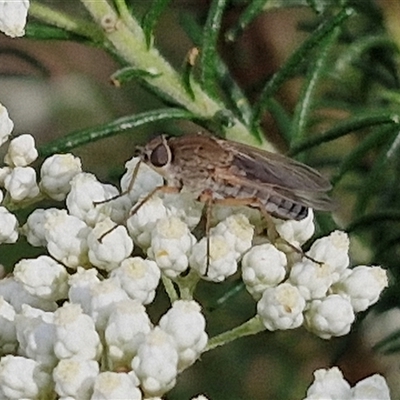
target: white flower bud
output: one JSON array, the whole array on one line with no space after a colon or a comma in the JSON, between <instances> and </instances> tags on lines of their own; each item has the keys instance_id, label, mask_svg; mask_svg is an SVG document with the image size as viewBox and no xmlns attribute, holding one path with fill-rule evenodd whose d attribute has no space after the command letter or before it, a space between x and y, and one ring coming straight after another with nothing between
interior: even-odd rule
<instances>
[{"instance_id":1,"label":"white flower bud","mask_svg":"<svg viewBox=\"0 0 400 400\"><path fill-rule=\"evenodd\" d=\"M147 200L133 215L131 215L127 221L127 226L129 233L132 238L143 250L147 250L151 243L151 234L159 220L168 216L167 210L162 201L158 196L154 196ZM132 210L136 209L134 206Z\"/></svg>"},{"instance_id":2,"label":"white flower bud","mask_svg":"<svg viewBox=\"0 0 400 400\"><path fill-rule=\"evenodd\" d=\"M129 299L118 302L109 317L105 331L105 339L109 354L110 360L112 360L114 370L121 368L129 368L132 360L136 354L140 344L144 342L146 335L152 330L152 325L150 320L143 305L137 301Z\"/></svg>"},{"instance_id":3,"label":"white flower bud","mask_svg":"<svg viewBox=\"0 0 400 400\"><path fill-rule=\"evenodd\" d=\"M66 298L68 290L68 273L63 265L58 263L48 256L40 256L35 259L23 259L16 264L14 270L14 276L17 281L21 282L27 292L35 296L45 299L45 300L56 301Z\"/></svg>"},{"instance_id":4,"label":"white flower bud","mask_svg":"<svg viewBox=\"0 0 400 400\"><path fill-rule=\"evenodd\" d=\"M334 399L349 400L353 399L351 393L350 385L344 378L342 373L337 366L330 369L319 369L314 372L314 381L307 391L307 397L303 400Z\"/></svg>"},{"instance_id":5,"label":"white flower bud","mask_svg":"<svg viewBox=\"0 0 400 400\"><path fill-rule=\"evenodd\" d=\"M267 329L272 331L280 329L280 330L293 329L299 327L303 322L303 313L306 303L298 289L294 286L288 283L284 283L272 288L267 288L264 292L262 297L257 304L257 313L261 318L264 325Z\"/></svg>"},{"instance_id":6,"label":"white flower bud","mask_svg":"<svg viewBox=\"0 0 400 400\"><path fill-rule=\"evenodd\" d=\"M54 311L57 307L57 303L52 301L45 300L29 294L21 283L16 281L14 277L7 277L0 280L0 295L8 302L12 305L16 312L21 312L22 305L26 304L39 309L47 311Z\"/></svg>"},{"instance_id":7,"label":"white flower bud","mask_svg":"<svg viewBox=\"0 0 400 400\"><path fill-rule=\"evenodd\" d=\"M285 240L296 248L300 248L305 242L311 238L315 230L313 209L309 208L307 217L303 219L298 221L294 220L288 220L274 219L276 231L277 231L281 238Z\"/></svg>"},{"instance_id":8,"label":"white flower bud","mask_svg":"<svg viewBox=\"0 0 400 400\"><path fill-rule=\"evenodd\" d=\"M386 382L385 378L378 374L374 374L358 382L352 390L352 399L357 400L391 400L390 392L389 388Z\"/></svg>"},{"instance_id":9,"label":"white flower bud","mask_svg":"<svg viewBox=\"0 0 400 400\"><path fill-rule=\"evenodd\" d=\"M120 185L123 192L130 190L128 194L132 201L136 202L142 197L149 193L156 188L163 185L163 179L160 174L156 172L151 168L145 164L146 163L141 162L138 173L136 177L134 182L132 182L133 174L135 168L137 164L140 160L138 157L134 157L125 164L127 170L121 179Z\"/></svg>"},{"instance_id":10,"label":"white flower bud","mask_svg":"<svg viewBox=\"0 0 400 400\"><path fill-rule=\"evenodd\" d=\"M0 206L0 243L15 243L18 238L18 221L14 214L10 213L4 206Z\"/></svg>"},{"instance_id":11,"label":"white flower bud","mask_svg":"<svg viewBox=\"0 0 400 400\"><path fill-rule=\"evenodd\" d=\"M4 158L4 163L12 167L23 167L27 166L37 159L38 153L35 147L35 141L32 135L28 134L23 134L11 140L9 145L8 150Z\"/></svg>"},{"instance_id":12,"label":"white flower bud","mask_svg":"<svg viewBox=\"0 0 400 400\"><path fill-rule=\"evenodd\" d=\"M18 202L23 200L35 198L39 193L39 188L36 182L36 173L34 169L30 167L14 167L11 171L5 178L4 182L4 186L10 195L11 199Z\"/></svg>"},{"instance_id":13,"label":"white flower bud","mask_svg":"<svg viewBox=\"0 0 400 400\"><path fill-rule=\"evenodd\" d=\"M45 225L48 216L52 215L56 216L60 210L53 208L47 209L35 209L29 216L25 224L22 228L22 232L26 237L28 242L33 246L37 247L41 246L43 247L47 245L47 242L45 236Z\"/></svg>"},{"instance_id":14,"label":"white flower bud","mask_svg":"<svg viewBox=\"0 0 400 400\"><path fill-rule=\"evenodd\" d=\"M209 258L207 255L207 237L202 238L200 241L193 246L189 260L190 267L196 270L199 274L204 276L207 272L205 279L217 282L221 282L233 274L237 271L237 252L232 248L231 244L227 242L222 235L209 235Z\"/></svg>"},{"instance_id":15,"label":"white flower bud","mask_svg":"<svg viewBox=\"0 0 400 400\"><path fill-rule=\"evenodd\" d=\"M133 248L133 241L129 236L126 228L121 225L117 225L109 218L97 223L93 229L89 234L87 240L89 250L88 254L91 264L108 272L118 267L123 260L131 255Z\"/></svg>"},{"instance_id":16,"label":"white flower bud","mask_svg":"<svg viewBox=\"0 0 400 400\"><path fill-rule=\"evenodd\" d=\"M155 291L159 283L161 275L160 269L154 261L149 260L145 260L140 257L132 257L124 260L119 267L113 270L110 275L110 278L114 278L118 280L121 287L129 296L130 298L138 300L141 304L148 304L152 302L155 296Z\"/></svg>"},{"instance_id":17,"label":"white flower bud","mask_svg":"<svg viewBox=\"0 0 400 400\"><path fill-rule=\"evenodd\" d=\"M132 368L141 382L141 386L144 392L146 397L155 396L161 396L173 388L176 382L178 361L178 353L173 338L157 326L153 331L146 335L145 340L139 347L137 354L132 362Z\"/></svg>"},{"instance_id":18,"label":"white flower bud","mask_svg":"<svg viewBox=\"0 0 400 400\"><path fill-rule=\"evenodd\" d=\"M340 280L332 288L332 292L342 295L348 296L355 312L363 311L373 304L377 302L383 289L388 286L388 278L385 270L380 267L359 266L350 270L346 270Z\"/></svg>"},{"instance_id":19,"label":"white flower bud","mask_svg":"<svg viewBox=\"0 0 400 400\"><path fill-rule=\"evenodd\" d=\"M171 309L160 318L159 326L172 337L175 341L179 356L178 371L181 371L193 364L199 358L207 343L208 339L205 329L206 322L204 317L201 313L201 309L198 303L194 301L179 300L174 302Z\"/></svg>"},{"instance_id":20,"label":"white flower bud","mask_svg":"<svg viewBox=\"0 0 400 400\"><path fill-rule=\"evenodd\" d=\"M94 226L98 222L103 220L111 215L112 206L112 202L104 202L104 201L116 196L119 194L118 190L114 187L110 185L105 185L98 181L94 175L87 173L79 173L74 176L70 182L71 189L66 199L66 204L70 214L75 216L84 221L90 226ZM95 203L103 202L100 205Z\"/></svg>"},{"instance_id":21,"label":"white flower bud","mask_svg":"<svg viewBox=\"0 0 400 400\"><path fill-rule=\"evenodd\" d=\"M186 224L176 217L169 217L158 221L151 235L151 245L147 251L149 258L154 259L158 266L167 277L174 278L187 269L188 265L188 255L192 247L196 241L195 237L191 234Z\"/></svg>"},{"instance_id":22,"label":"white flower bud","mask_svg":"<svg viewBox=\"0 0 400 400\"><path fill-rule=\"evenodd\" d=\"M97 362L92 360L83 360L75 358L71 358L60 361L53 371L53 378L55 385L55 392L60 398L81 399L89 399L92 393L95 380L99 373L99 366Z\"/></svg>"},{"instance_id":23,"label":"white flower bud","mask_svg":"<svg viewBox=\"0 0 400 400\"><path fill-rule=\"evenodd\" d=\"M54 353L55 333L55 327L53 323L54 318L54 314L50 312L46 312L28 305L22 305L22 312L16 316L16 331L19 344L19 354L20 354L33 359L48 369L54 368L58 361Z\"/></svg>"},{"instance_id":24,"label":"white flower bud","mask_svg":"<svg viewBox=\"0 0 400 400\"><path fill-rule=\"evenodd\" d=\"M90 287L90 298L88 299L88 303L81 307L84 309L88 308L88 313L94 322L98 331L104 331L108 320L110 316L114 311L115 305L121 301L129 299L127 294L119 285L117 280L113 279L106 279Z\"/></svg>"},{"instance_id":25,"label":"white flower bud","mask_svg":"<svg viewBox=\"0 0 400 400\"><path fill-rule=\"evenodd\" d=\"M286 273L286 266L287 262L285 254L271 244L265 244L252 247L243 257L242 262L242 277L247 289L253 297L254 299L259 300L266 288L276 286L284 280Z\"/></svg>"},{"instance_id":26,"label":"white flower bud","mask_svg":"<svg viewBox=\"0 0 400 400\"><path fill-rule=\"evenodd\" d=\"M304 257L303 257L302 261L295 263L291 269L288 281L298 288L303 297L307 300L316 299L325 297L334 280L335 276L330 265L324 263L322 264L318 264Z\"/></svg>"},{"instance_id":27,"label":"white flower bud","mask_svg":"<svg viewBox=\"0 0 400 400\"><path fill-rule=\"evenodd\" d=\"M71 188L71 183L72 178L81 172L81 160L71 154L56 154L44 160L40 172L41 180L39 185L42 191L51 198L58 201L62 201L65 199Z\"/></svg>"},{"instance_id":28,"label":"white flower bud","mask_svg":"<svg viewBox=\"0 0 400 400\"><path fill-rule=\"evenodd\" d=\"M355 315L349 299L336 294L332 294L320 300L312 300L304 314L305 320L305 327L311 332L324 339L329 339L333 336L341 336L345 335L350 331L351 325L354 321Z\"/></svg>"},{"instance_id":29,"label":"white flower bud","mask_svg":"<svg viewBox=\"0 0 400 400\"><path fill-rule=\"evenodd\" d=\"M102 348L99 336L95 329L94 321L87 315L82 312L82 308L78 304L64 303L63 306L57 309L54 314L55 336L56 336L54 348L54 353L59 360L73 358L80 361L87 360L98 360Z\"/></svg>"},{"instance_id":30,"label":"white flower bud","mask_svg":"<svg viewBox=\"0 0 400 400\"><path fill-rule=\"evenodd\" d=\"M11 304L6 301L1 295L0 297L0 354L6 354L15 353L17 349L18 345L16 334L16 328L15 321L16 313L14 309Z\"/></svg>"},{"instance_id":31,"label":"white flower bud","mask_svg":"<svg viewBox=\"0 0 400 400\"><path fill-rule=\"evenodd\" d=\"M237 257L239 257L245 252L251 248L254 231L254 228L249 222L248 218L242 214L236 214L228 217L223 221L222 221L215 227L211 229L211 235L222 235L225 239L232 247L237 253Z\"/></svg>"},{"instance_id":32,"label":"white flower bud","mask_svg":"<svg viewBox=\"0 0 400 400\"><path fill-rule=\"evenodd\" d=\"M77 268L77 266L84 266L88 264L88 252L87 237L91 229L82 221L76 217L67 214L66 210L60 210L57 213L53 212L46 215L45 232L45 239L47 243L47 248L50 254L56 259L65 265L71 268Z\"/></svg>"},{"instance_id":33,"label":"white flower bud","mask_svg":"<svg viewBox=\"0 0 400 400\"><path fill-rule=\"evenodd\" d=\"M201 219L203 210L204 204L198 201L196 201L192 193L182 192L175 194L165 194L163 198L163 202L164 206L168 209L168 214L177 217L181 220L188 226L190 230L194 229L199 223Z\"/></svg>"},{"instance_id":34,"label":"white flower bud","mask_svg":"<svg viewBox=\"0 0 400 400\"><path fill-rule=\"evenodd\" d=\"M23 36L25 33L25 28L26 22L29 6L29 0L20 0L16 1L12 0L4 0L0 2L0 31L4 32L8 36L14 38Z\"/></svg>"},{"instance_id":35,"label":"white flower bud","mask_svg":"<svg viewBox=\"0 0 400 400\"><path fill-rule=\"evenodd\" d=\"M134 400L142 400L142 396L141 391L137 388L138 384L137 377L131 373L121 373L105 371L107 372L102 372L95 378L93 393L89 400L125 399Z\"/></svg>"},{"instance_id":36,"label":"white flower bud","mask_svg":"<svg viewBox=\"0 0 400 400\"><path fill-rule=\"evenodd\" d=\"M15 400L26 399L45 398L51 395L50 385L51 381L50 375L42 369L42 367L34 360L22 357L10 355L0 358L0 387L5 399L10 400L17 399Z\"/></svg>"},{"instance_id":37,"label":"white flower bud","mask_svg":"<svg viewBox=\"0 0 400 400\"><path fill-rule=\"evenodd\" d=\"M91 289L101 281L97 276L97 270L93 268L88 270L78 266L76 274L70 276L69 281L69 285L70 287L68 295L71 303L80 304L83 310L86 314L90 314L90 304L92 296Z\"/></svg>"},{"instance_id":38,"label":"white flower bud","mask_svg":"<svg viewBox=\"0 0 400 400\"><path fill-rule=\"evenodd\" d=\"M0 105L0 146L4 144L8 139L13 129L14 125L13 121L9 118L8 112L6 108L1 104ZM1 11L0 12L0 30L2 30L2 27L1 29L2 24ZM2 6L3 8L4 6L5 5L0 5L0 11Z\"/></svg>"},{"instance_id":39,"label":"white flower bud","mask_svg":"<svg viewBox=\"0 0 400 400\"><path fill-rule=\"evenodd\" d=\"M341 274L349 265L349 258L348 254L349 248L349 238L345 232L337 231L333 231L329 236L316 240L306 254L313 259L320 263L325 263L331 268L333 281L334 283L339 279Z\"/></svg>"}]
</instances>

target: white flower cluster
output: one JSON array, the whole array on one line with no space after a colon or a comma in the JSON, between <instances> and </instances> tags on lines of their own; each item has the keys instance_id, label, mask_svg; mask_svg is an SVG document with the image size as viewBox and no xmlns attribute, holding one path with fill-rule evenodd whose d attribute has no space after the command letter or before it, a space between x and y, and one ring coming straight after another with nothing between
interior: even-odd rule
<instances>
[{"instance_id":1,"label":"white flower cluster","mask_svg":"<svg viewBox=\"0 0 400 400\"><path fill-rule=\"evenodd\" d=\"M327 370L321 369L314 372L314 381L307 391L307 397L303 400L339 399L342 400L390 400L390 392L385 380L382 376L375 374L360 381L353 387L345 380L341 371L336 367Z\"/></svg>"},{"instance_id":2,"label":"white flower cluster","mask_svg":"<svg viewBox=\"0 0 400 400\"><path fill-rule=\"evenodd\" d=\"M299 247L312 235L314 228L311 211L306 219L299 221L277 221L276 228L280 235L283 251L270 243L254 246L242 259L242 276L248 290L258 302L257 306L258 314L268 330L291 329L304 325L308 330L325 339L348 334L355 319L355 313L365 310L377 301L382 291L388 284L386 271L378 266L358 266L351 268L348 254L349 248L349 239L344 232L336 231L327 236L315 241L308 252L303 255L285 243L291 243Z\"/></svg>"},{"instance_id":3,"label":"white flower cluster","mask_svg":"<svg viewBox=\"0 0 400 400\"><path fill-rule=\"evenodd\" d=\"M243 213L231 210L219 214L207 237L197 240L193 232L202 218L202 204L194 200L190 193L170 194L155 194L142 203L148 194L163 184L163 178L144 164L140 164L133 188L130 180L139 160L134 158L126 164L127 170L121 180L122 196L116 187L99 182L95 176L82 171L80 160L70 154L54 155L43 162L38 183L34 169L29 166L37 157L33 137L22 135L10 141L4 160L6 166L0 169L0 186L4 191L0 208L0 243L15 243L21 233L31 246L42 248L43 255L29 259L23 258L14 266L13 275L0 281L0 399L51 398L50 392L61 398L109 399L122 398L136 399L161 397L175 385L178 374L195 362L206 348L208 337L205 331L205 319L198 304L191 298L196 282L201 279L220 283L237 272L240 264L247 289L258 302L258 316L268 330L290 329L303 325L321 337L339 336L348 333L356 312L363 311L376 301L387 282L386 273L379 267L360 266L349 269L348 238L343 232L336 232L315 242L305 256L294 250L310 238L314 230L312 211L304 221L276 221L276 228L279 238L273 243L262 237L254 238L256 228ZM153 302L160 279L175 281L183 298L175 300L156 325L152 322L145 307ZM17 219L5 206L22 207L42 199L49 198L60 203L60 208L34 209L20 229ZM7 142L13 126L3 106L0 110L0 137L3 144ZM253 246L254 239L265 241L261 245Z\"/></svg>"}]
</instances>

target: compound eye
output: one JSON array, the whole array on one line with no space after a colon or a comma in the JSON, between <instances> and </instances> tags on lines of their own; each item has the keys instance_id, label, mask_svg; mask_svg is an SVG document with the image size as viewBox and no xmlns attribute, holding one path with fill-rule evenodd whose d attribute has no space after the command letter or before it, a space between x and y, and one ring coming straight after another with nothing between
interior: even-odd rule
<instances>
[{"instance_id":1,"label":"compound eye","mask_svg":"<svg viewBox=\"0 0 400 400\"><path fill-rule=\"evenodd\" d=\"M150 161L153 166L158 167L162 167L166 165L170 160L170 156L169 152L167 148L164 144L160 144L153 150L150 156Z\"/></svg>"}]
</instances>

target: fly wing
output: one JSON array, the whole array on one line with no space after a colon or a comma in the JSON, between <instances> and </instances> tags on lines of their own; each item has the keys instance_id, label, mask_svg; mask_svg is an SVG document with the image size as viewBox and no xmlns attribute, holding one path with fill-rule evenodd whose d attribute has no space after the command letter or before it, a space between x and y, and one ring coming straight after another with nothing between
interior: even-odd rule
<instances>
[{"instance_id":1,"label":"fly wing","mask_svg":"<svg viewBox=\"0 0 400 400\"><path fill-rule=\"evenodd\" d=\"M306 165L281 155L258 149L238 143L229 141L221 141L223 146L228 148L234 155L233 164L243 176L250 180L256 181L260 184L272 185L277 188L288 189L305 193L310 192L325 192L331 190L331 183L317 171Z\"/></svg>"},{"instance_id":2,"label":"fly wing","mask_svg":"<svg viewBox=\"0 0 400 400\"><path fill-rule=\"evenodd\" d=\"M312 168L306 165L281 155L261 150L234 142L221 141L221 145L228 148L234 155L231 167L229 169L229 173L223 174L225 182L234 186L237 185L250 191L257 191L258 196L267 198L273 195L291 202L315 209L328 211L334 209L335 207L333 202L326 193L331 189L331 185L329 181Z\"/></svg>"}]
</instances>

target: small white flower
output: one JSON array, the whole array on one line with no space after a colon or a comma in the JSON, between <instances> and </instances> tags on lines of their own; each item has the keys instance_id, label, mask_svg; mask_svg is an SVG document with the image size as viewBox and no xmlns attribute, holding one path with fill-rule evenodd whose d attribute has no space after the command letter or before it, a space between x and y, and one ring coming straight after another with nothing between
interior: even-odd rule
<instances>
[{"instance_id":1,"label":"small white flower","mask_svg":"<svg viewBox=\"0 0 400 400\"><path fill-rule=\"evenodd\" d=\"M358 382L352 390L352 400L390 400L391 398L389 388L384 377L378 374L375 374Z\"/></svg>"},{"instance_id":2,"label":"small white flower","mask_svg":"<svg viewBox=\"0 0 400 400\"><path fill-rule=\"evenodd\" d=\"M80 304L83 310L86 314L90 314L90 306L92 295L91 291L94 286L101 282L97 275L97 270L93 268L87 270L79 266L76 273L70 276L68 283L70 287L68 295L71 303Z\"/></svg>"},{"instance_id":3,"label":"small white flower","mask_svg":"<svg viewBox=\"0 0 400 400\"><path fill-rule=\"evenodd\" d=\"M182 220L189 228L191 230L195 228L199 223L201 219L203 210L204 204L198 201L196 201L192 193L183 192L183 189L180 193L176 194L165 194L163 198L163 202L164 206L168 209L168 214L175 216Z\"/></svg>"},{"instance_id":4,"label":"small white flower","mask_svg":"<svg viewBox=\"0 0 400 400\"><path fill-rule=\"evenodd\" d=\"M46 300L57 301L66 298L68 290L68 274L64 266L47 256L40 256L35 259L23 259L16 264L14 270L14 276L17 281L21 282L28 293Z\"/></svg>"},{"instance_id":5,"label":"small white flower","mask_svg":"<svg viewBox=\"0 0 400 400\"><path fill-rule=\"evenodd\" d=\"M53 378L55 385L55 392L60 398L73 399L89 399L92 393L95 380L99 373L99 365L96 361L90 360L82 360L75 358L70 359L61 360L53 371Z\"/></svg>"},{"instance_id":6,"label":"small white flower","mask_svg":"<svg viewBox=\"0 0 400 400\"><path fill-rule=\"evenodd\" d=\"M303 400L319 400L328 399L353 400L349 383L345 380L342 373L337 366L332 368L327 370L323 369L319 369L314 372L314 381L307 391L307 397Z\"/></svg>"},{"instance_id":7,"label":"small white flower","mask_svg":"<svg viewBox=\"0 0 400 400\"><path fill-rule=\"evenodd\" d=\"M18 356L8 355L0 358L0 387L5 399L12 400L43 398L51 398L51 378L49 374L43 370L39 363L31 359Z\"/></svg>"},{"instance_id":8,"label":"small white flower","mask_svg":"<svg viewBox=\"0 0 400 400\"><path fill-rule=\"evenodd\" d=\"M0 294L6 301L12 305L16 312L21 312L22 308L22 305L26 304L39 309L46 311L54 311L57 307L57 303L52 301L45 300L36 296L29 294L21 283L16 281L14 277L7 277L0 280Z\"/></svg>"},{"instance_id":9,"label":"small white flower","mask_svg":"<svg viewBox=\"0 0 400 400\"><path fill-rule=\"evenodd\" d=\"M108 348L109 356L112 361L114 370L121 368L129 368L133 357L136 355L139 345L144 342L146 335L152 330L152 325L150 320L143 305L137 301L129 299L118 302L109 317L105 331L105 340Z\"/></svg>"},{"instance_id":10,"label":"small white flower","mask_svg":"<svg viewBox=\"0 0 400 400\"><path fill-rule=\"evenodd\" d=\"M81 172L81 160L71 154L55 154L44 161L41 167L40 174L41 180L39 184L42 191L51 198L58 201L62 201L65 199L71 188L71 183L72 178Z\"/></svg>"},{"instance_id":11,"label":"small white flower","mask_svg":"<svg viewBox=\"0 0 400 400\"><path fill-rule=\"evenodd\" d=\"M303 312L306 304L305 300L301 295L297 288L289 283L284 283L272 288L267 288L264 292L262 297L257 304L257 312L266 328L272 331L280 329L280 330L293 329L299 327L303 322Z\"/></svg>"},{"instance_id":12,"label":"small white flower","mask_svg":"<svg viewBox=\"0 0 400 400\"><path fill-rule=\"evenodd\" d=\"M158 266L167 277L174 278L187 269L188 265L188 255L192 247L196 241L195 237L191 234L186 224L176 217L170 217L159 220L151 234L151 245L147 251L149 258L154 259Z\"/></svg>"},{"instance_id":13,"label":"small white flower","mask_svg":"<svg viewBox=\"0 0 400 400\"><path fill-rule=\"evenodd\" d=\"M106 185L99 182L93 174L85 173L77 173L70 182L71 189L66 198L66 203L69 213L86 222L88 225L93 227L96 223L110 216L112 208L112 202L106 202L99 204L95 204L112 198L119 194L118 189L110 185Z\"/></svg>"},{"instance_id":14,"label":"small white flower","mask_svg":"<svg viewBox=\"0 0 400 400\"><path fill-rule=\"evenodd\" d=\"M147 250L151 243L151 234L157 223L161 219L167 217L168 212L161 199L156 196L154 196L149 199L132 215L131 215L127 221L127 226L129 233L132 238L143 250ZM132 210L136 209L134 206Z\"/></svg>"},{"instance_id":15,"label":"small white flower","mask_svg":"<svg viewBox=\"0 0 400 400\"><path fill-rule=\"evenodd\" d=\"M351 325L354 321L355 315L349 299L336 294L332 294L320 300L312 300L304 314L305 320L305 327L311 332L324 339L329 339L333 336L341 336L345 335L350 331Z\"/></svg>"},{"instance_id":16,"label":"small white flower","mask_svg":"<svg viewBox=\"0 0 400 400\"><path fill-rule=\"evenodd\" d=\"M388 286L388 278L385 270L380 267L359 266L345 272L339 281L332 288L332 292L348 296L355 312L360 312L365 310L370 306L378 301L380 295L383 289Z\"/></svg>"},{"instance_id":17,"label":"small white flower","mask_svg":"<svg viewBox=\"0 0 400 400\"><path fill-rule=\"evenodd\" d=\"M123 399L136 400L142 400L142 396L141 391L137 388L138 384L138 379L133 373L120 373L107 371L105 372L101 372L96 378L94 384L93 393L89 400Z\"/></svg>"},{"instance_id":18,"label":"small white flower","mask_svg":"<svg viewBox=\"0 0 400 400\"><path fill-rule=\"evenodd\" d=\"M11 199L18 202L23 200L30 199L36 197L39 193L39 188L36 182L36 173L34 169L30 167L14 167L11 171L5 178L4 182L4 186L10 195Z\"/></svg>"},{"instance_id":19,"label":"small white flower","mask_svg":"<svg viewBox=\"0 0 400 400\"><path fill-rule=\"evenodd\" d=\"M349 265L349 257L348 253L349 249L349 238L345 232L337 231L333 231L330 235L317 240L313 244L310 249L306 254L313 259L320 263L328 264L331 269L333 282L339 280L341 274Z\"/></svg>"},{"instance_id":20,"label":"small white flower","mask_svg":"<svg viewBox=\"0 0 400 400\"><path fill-rule=\"evenodd\" d=\"M129 196L133 202L137 202L140 198L149 193L156 188L163 185L163 178L156 172L151 168L145 164L146 163L141 162L138 173L133 183L133 178L133 174L137 164L141 159L137 157L134 157L125 164L127 170L121 179L120 185L123 192L128 192Z\"/></svg>"},{"instance_id":21,"label":"small white flower","mask_svg":"<svg viewBox=\"0 0 400 400\"><path fill-rule=\"evenodd\" d=\"M120 285L132 299L136 299L143 304L148 304L152 302L155 296L155 291L159 283L161 275L160 269L154 261L149 260L145 260L140 257L132 257L124 260L119 267L113 270L110 275L110 278L114 278L118 280Z\"/></svg>"},{"instance_id":22,"label":"small white flower","mask_svg":"<svg viewBox=\"0 0 400 400\"><path fill-rule=\"evenodd\" d=\"M22 312L16 316L16 330L19 346L19 354L33 359L48 369L54 368L58 361L54 353L55 333L55 327L53 322L54 318L54 314L51 312L46 312L28 305L22 305Z\"/></svg>"},{"instance_id":23,"label":"small white flower","mask_svg":"<svg viewBox=\"0 0 400 400\"><path fill-rule=\"evenodd\" d=\"M6 177L12 173L13 168L6 166L1 168L0 169L0 186L3 187L4 187ZM4 197L4 194L3 195Z\"/></svg>"},{"instance_id":24,"label":"small white flower","mask_svg":"<svg viewBox=\"0 0 400 400\"><path fill-rule=\"evenodd\" d=\"M178 354L175 342L172 337L165 332L161 328L157 327L146 335L145 340L139 347L137 354L132 362L132 368L141 382L141 386L146 396L146 397L157 396L161 396L173 388L176 382L178 361Z\"/></svg>"},{"instance_id":25,"label":"small white flower","mask_svg":"<svg viewBox=\"0 0 400 400\"><path fill-rule=\"evenodd\" d=\"M328 290L332 284L335 276L330 265L324 263L318 264L304 257L303 257L302 261L295 263L291 269L289 278L289 282L298 288L305 299L308 300L321 298L326 296Z\"/></svg>"},{"instance_id":26,"label":"small white flower","mask_svg":"<svg viewBox=\"0 0 400 400\"><path fill-rule=\"evenodd\" d=\"M0 206L0 243L15 243L18 238L18 221L14 214L10 213L4 206Z\"/></svg>"},{"instance_id":27,"label":"small white flower","mask_svg":"<svg viewBox=\"0 0 400 400\"><path fill-rule=\"evenodd\" d=\"M8 36L14 38L23 36L25 33L25 28L26 22L29 6L29 0L4 0L0 2L0 31L4 32Z\"/></svg>"},{"instance_id":28,"label":"small white flower","mask_svg":"<svg viewBox=\"0 0 400 400\"><path fill-rule=\"evenodd\" d=\"M0 354L6 354L15 353L17 349L18 344L16 334L16 330L15 321L16 313L12 305L7 302L1 295L0 298Z\"/></svg>"},{"instance_id":29,"label":"small white flower","mask_svg":"<svg viewBox=\"0 0 400 400\"><path fill-rule=\"evenodd\" d=\"M133 241L129 236L126 228L121 225L117 225L109 218L97 223L93 229L89 234L87 240L89 250L88 254L90 262L95 266L108 272L118 267L123 260L129 257L133 249Z\"/></svg>"},{"instance_id":30,"label":"small white flower","mask_svg":"<svg viewBox=\"0 0 400 400\"><path fill-rule=\"evenodd\" d=\"M193 364L199 358L207 343L208 337L205 331L206 322L204 317L201 313L201 309L198 303L191 301L180 300L174 302L171 309L160 318L159 326L172 337L175 341L179 356L178 371L181 371Z\"/></svg>"},{"instance_id":31,"label":"small white flower","mask_svg":"<svg viewBox=\"0 0 400 400\"><path fill-rule=\"evenodd\" d=\"M35 147L35 141L32 135L28 134L23 134L13 139L12 139L9 145L8 150L4 158L4 163L12 167L23 167L27 166L37 159L38 155L38 152Z\"/></svg>"},{"instance_id":32,"label":"small white flower","mask_svg":"<svg viewBox=\"0 0 400 400\"><path fill-rule=\"evenodd\" d=\"M216 282L221 282L233 274L237 271L237 254L230 244L226 241L224 237L220 235L209 235L209 258L207 255L207 237L202 238L201 240L192 247L192 251L189 260L190 267L196 270L202 276L206 275L205 279L206 279Z\"/></svg>"},{"instance_id":33,"label":"small white flower","mask_svg":"<svg viewBox=\"0 0 400 400\"><path fill-rule=\"evenodd\" d=\"M93 320L87 315L82 312L82 308L78 304L64 303L62 307L58 308L54 313L55 337L54 353L59 360L73 358L80 361L87 360L98 360L102 347L98 333L96 332Z\"/></svg>"},{"instance_id":34,"label":"small white flower","mask_svg":"<svg viewBox=\"0 0 400 400\"><path fill-rule=\"evenodd\" d=\"M114 311L115 305L121 301L129 299L127 293L119 286L119 282L114 279L106 279L90 286L90 297L86 299L89 302L85 304L81 304L83 310L89 314L94 322L98 331L104 331L110 316ZM83 300L82 296L79 300Z\"/></svg>"},{"instance_id":35,"label":"small white flower","mask_svg":"<svg viewBox=\"0 0 400 400\"><path fill-rule=\"evenodd\" d=\"M4 199L4 195L2 190L0 188L0 205L2 203Z\"/></svg>"},{"instance_id":36,"label":"small white flower","mask_svg":"<svg viewBox=\"0 0 400 400\"><path fill-rule=\"evenodd\" d=\"M13 121L9 118L8 112L6 108L1 104L0 105L0 146L4 144L8 139L13 129L14 125ZM0 13L0 31L1 29L1 11ZM0 7L1 9L1 4Z\"/></svg>"},{"instance_id":37,"label":"small white flower","mask_svg":"<svg viewBox=\"0 0 400 400\"><path fill-rule=\"evenodd\" d=\"M27 240L31 245L36 247L43 246L43 247L47 245L47 242L45 236L45 225L47 218L51 215L56 216L60 210L55 208L43 209L38 208L33 211L29 216L25 224L22 228L22 232L26 235Z\"/></svg>"},{"instance_id":38,"label":"small white flower","mask_svg":"<svg viewBox=\"0 0 400 400\"><path fill-rule=\"evenodd\" d=\"M245 252L250 249L252 242L254 232L254 228L249 222L248 218L242 214L235 214L228 217L223 221L222 221L215 227L211 229L211 235L222 235L225 239L232 247L237 253L237 257L239 257Z\"/></svg>"},{"instance_id":39,"label":"small white flower","mask_svg":"<svg viewBox=\"0 0 400 400\"><path fill-rule=\"evenodd\" d=\"M305 242L311 238L315 230L313 209L309 208L307 217L299 221L293 220L288 220L274 219L275 226L276 230L282 239L286 240L289 243L299 249Z\"/></svg>"},{"instance_id":40,"label":"small white flower","mask_svg":"<svg viewBox=\"0 0 400 400\"><path fill-rule=\"evenodd\" d=\"M287 262L285 254L270 243L265 244L252 247L243 257L242 262L242 277L247 289L256 300L260 299L263 293L266 288L276 286L284 280L286 273L286 266Z\"/></svg>"},{"instance_id":41,"label":"small white flower","mask_svg":"<svg viewBox=\"0 0 400 400\"><path fill-rule=\"evenodd\" d=\"M88 252L87 237L91 229L82 221L76 217L67 214L66 210L59 210L57 213L53 212L46 215L45 232L45 239L47 243L47 248L50 254L56 259L65 265L71 268L77 268L77 266L84 266L88 264Z\"/></svg>"}]
</instances>

